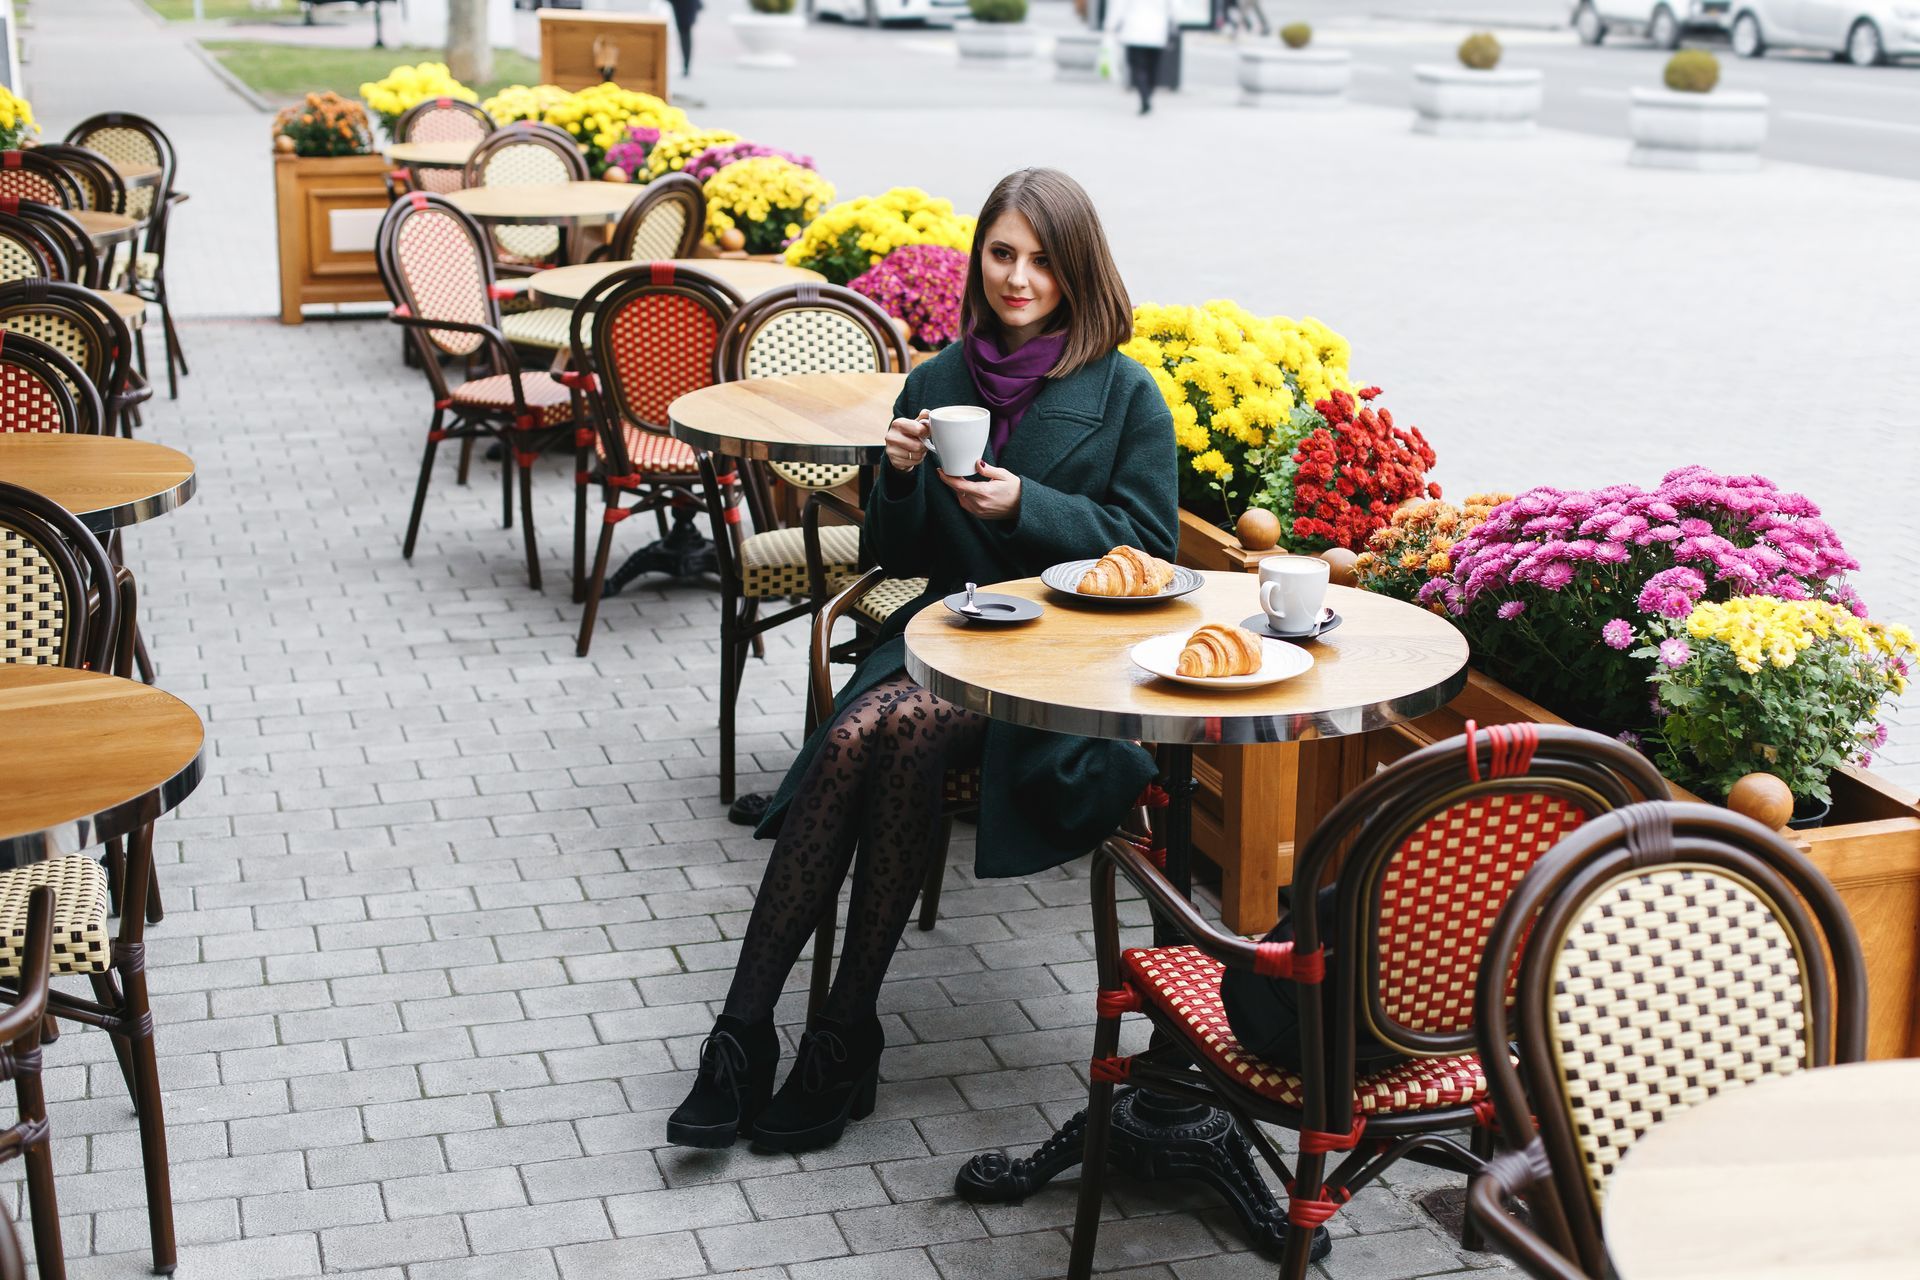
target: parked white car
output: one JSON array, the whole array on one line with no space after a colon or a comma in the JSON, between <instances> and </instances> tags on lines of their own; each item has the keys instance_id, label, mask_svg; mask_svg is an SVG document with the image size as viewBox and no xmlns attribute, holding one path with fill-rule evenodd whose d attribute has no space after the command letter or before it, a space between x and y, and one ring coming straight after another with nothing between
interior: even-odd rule
<instances>
[{"instance_id":1,"label":"parked white car","mask_svg":"<svg viewBox=\"0 0 1920 1280\"><path fill-rule=\"evenodd\" d=\"M1676 48L1684 33L1695 30L1725 31L1731 0L1578 0L1573 9L1572 24L1583 43L1597 46L1608 34L1621 33L1643 35L1660 49Z\"/></svg>"},{"instance_id":2,"label":"parked white car","mask_svg":"<svg viewBox=\"0 0 1920 1280\"><path fill-rule=\"evenodd\" d=\"M817 16L832 16L846 22L875 26L904 22L918 22L950 26L955 19L967 16L967 0L812 0L811 11Z\"/></svg>"},{"instance_id":3,"label":"parked white car","mask_svg":"<svg viewBox=\"0 0 1920 1280\"><path fill-rule=\"evenodd\" d=\"M1735 52L1744 57L1759 57L1770 47L1804 48L1829 52L1860 66L1876 65L1890 58L1920 56L1920 0L1735 0L1730 39Z\"/></svg>"}]
</instances>

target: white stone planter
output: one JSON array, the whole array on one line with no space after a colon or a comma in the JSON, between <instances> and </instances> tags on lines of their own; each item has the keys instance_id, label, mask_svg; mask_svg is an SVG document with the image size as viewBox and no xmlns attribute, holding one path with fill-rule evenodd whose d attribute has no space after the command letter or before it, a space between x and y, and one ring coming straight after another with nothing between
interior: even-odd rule
<instances>
[{"instance_id":1,"label":"white stone planter","mask_svg":"<svg viewBox=\"0 0 1920 1280\"><path fill-rule=\"evenodd\" d=\"M1238 76L1242 105L1293 108L1326 108L1340 105L1352 80L1351 55L1348 50L1307 48L1296 50L1280 46L1241 46L1238 56Z\"/></svg>"},{"instance_id":2,"label":"white stone planter","mask_svg":"<svg viewBox=\"0 0 1920 1280\"><path fill-rule=\"evenodd\" d=\"M1659 89L1635 88L1632 92L1629 123L1633 143L1628 162L1642 166L1703 171L1750 171L1760 167L1759 149L1768 136L1768 100L1764 94L1749 92L1688 93Z\"/></svg>"},{"instance_id":3,"label":"white stone planter","mask_svg":"<svg viewBox=\"0 0 1920 1280\"><path fill-rule=\"evenodd\" d=\"M1062 32L1055 35L1052 54L1055 71L1055 79L1060 81L1093 82L1099 79L1098 63L1103 38L1098 32Z\"/></svg>"},{"instance_id":4,"label":"white stone planter","mask_svg":"<svg viewBox=\"0 0 1920 1280\"><path fill-rule=\"evenodd\" d=\"M1027 23L983 23L970 19L961 19L954 23L955 36L962 58L1001 63L1033 56L1037 48L1033 30Z\"/></svg>"},{"instance_id":5,"label":"white stone planter","mask_svg":"<svg viewBox=\"0 0 1920 1280\"><path fill-rule=\"evenodd\" d=\"M730 16L729 21L734 33L747 52L738 59L740 65L764 69L786 69L796 66L794 51L798 46L805 28L805 18L797 6L793 12L782 14L751 12Z\"/></svg>"},{"instance_id":6,"label":"white stone planter","mask_svg":"<svg viewBox=\"0 0 1920 1280\"><path fill-rule=\"evenodd\" d=\"M1416 111L1414 131L1439 136L1494 138L1522 136L1532 133L1542 100L1542 74L1537 70L1474 70L1460 66L1416 65L1414 69L1413 101Z\"/></svg>"}]
</instances>

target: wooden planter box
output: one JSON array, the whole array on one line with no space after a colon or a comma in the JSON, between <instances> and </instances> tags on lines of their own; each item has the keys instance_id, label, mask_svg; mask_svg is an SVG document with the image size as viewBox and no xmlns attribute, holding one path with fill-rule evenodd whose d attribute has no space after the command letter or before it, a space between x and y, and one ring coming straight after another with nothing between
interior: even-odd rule
<instances>
[{"instance_id":1,"label":"wooden planter box","mask_svg":"<svg viewBox=\"0 0 1920 1280\"><path fill-rule=\"evenodd\" d=\"M1277 917L1276 889L1291 881L1295 801L1302 786L1344 794L1378 767L1425 746L1460 734L1469 718L1481 726L1521 721L1564 725L1564 720L1476 670L1461 694L1442 710L1384 731L1319 743L1314 755L1332 755L1302 778L1300 749L1293 744L1196 750L1195 848L1221 868L1223 916L1228 926L1244 933L1265 932ZM1825 827L1788 834L1835 887L1851 914L1865 954L1869 985L1869 1054L1876 1058L1920 1056L1920 799L1868 771L1846 766L1833 776L1833 809ZM1182 512L1180 562L1196 568L1224 570L1249 557L1229 536ZM1676 786L1675 799L1698 799Z\"/></svg>"},{"instance_id":2,"label":"wooden planter box","mask_svg":"<svg viewBox=\"0 0 1920 1280\"><path fill-rule=\"evenodd\" d=\"M302 304L383 301L388 297L376 267L373 249L378 224L389 204L382 176L388 167L381 155L334 157L302 157L276 152L274 165L277 208L281 321L287 324L302 323Z\"/></svg>"},{"instance_id":3,"label":"wooden planter box","mask_svg":"<svg viewBox=\"0 0 1920 1280\"><path fill-rule=\"evenodd\" d=\"M612 80L623 88L668 99L668 43L665 17L617 12L540 9L539 14L541 81L577 92L604 80L593 48L597 39L611 44L616 58Z\"/></svg>"}]
</instances>

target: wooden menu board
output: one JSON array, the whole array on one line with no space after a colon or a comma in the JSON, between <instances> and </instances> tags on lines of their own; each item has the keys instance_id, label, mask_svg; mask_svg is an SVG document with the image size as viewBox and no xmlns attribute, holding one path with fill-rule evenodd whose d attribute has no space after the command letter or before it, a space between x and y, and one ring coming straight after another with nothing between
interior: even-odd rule
<instances>
[{"instance_id":1,"label":"wooden menu board","mask_svg":"<svg viewBox=\"0 0 1920 1280\"><path fill-rule=\"evenodd\" d=\"M665 17L601 11L539 9L541 81L577 92L609 78L622 87L667 99L668 34ZM614 69L611 78L602 73L602 59L609 60ZM596 56L595 43L600 40L600 54Z\"/></svg>"}]
</instances>

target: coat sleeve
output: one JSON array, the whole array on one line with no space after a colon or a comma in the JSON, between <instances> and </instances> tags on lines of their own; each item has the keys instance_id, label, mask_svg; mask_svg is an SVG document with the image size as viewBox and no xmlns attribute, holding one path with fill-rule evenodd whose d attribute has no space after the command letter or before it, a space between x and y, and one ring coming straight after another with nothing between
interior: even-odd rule
<instances>
[{"instance_id":1,"label":"coat sleeve","mask_svg":"<svg viewBox=\"0 0 1920 1280\"><path fill-rule=\"evenodd\" d=\"M1178 541L1177 461L1171 413L1151 383L1142 378L1132 386L1106 491L1097 495L1069 492L1023 477L1019 514L1011 524L993 525L1024 554L1051 563L1102 552L1120 544L1134 545L1164 559L1173 559Z\"/></svg>"},{"instance_id":2,"label":"coat sleeve","mask_svg":"<svg viewBox=\"0 0 1920 1280\"><path fill-rule=\"evenodd\" d=\"M879 464L880 474L875 478L865 508L864 540L867 553L873 561L894 577L930 577L925 532L927 518L926 463L904 477L892 474L891 464L884 460ZM893 408L894 418L912 416L910 408L916 397L911 374Z\"/></svg>"}]
</instances>

